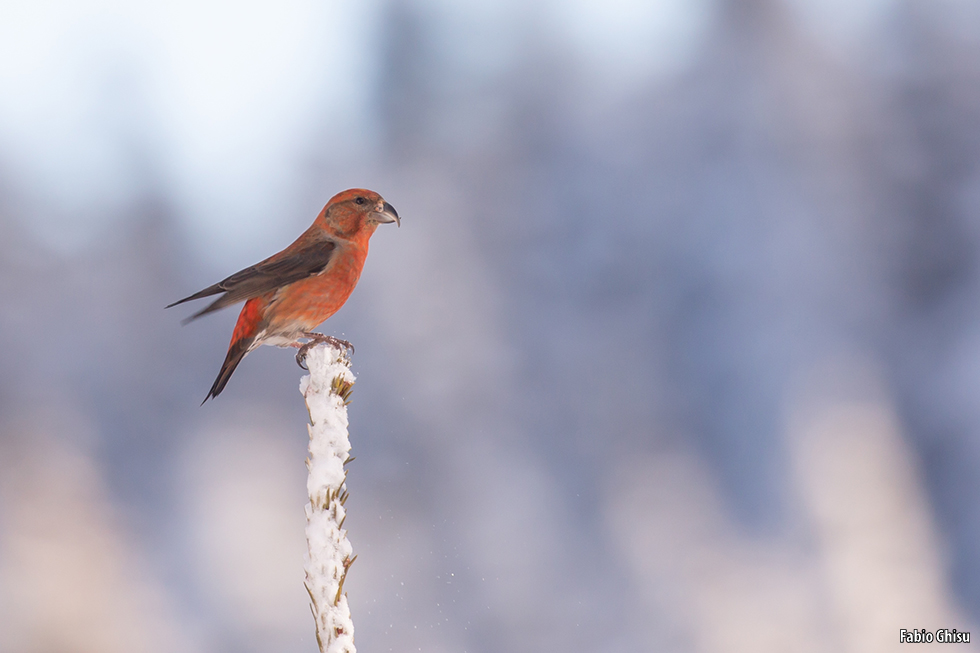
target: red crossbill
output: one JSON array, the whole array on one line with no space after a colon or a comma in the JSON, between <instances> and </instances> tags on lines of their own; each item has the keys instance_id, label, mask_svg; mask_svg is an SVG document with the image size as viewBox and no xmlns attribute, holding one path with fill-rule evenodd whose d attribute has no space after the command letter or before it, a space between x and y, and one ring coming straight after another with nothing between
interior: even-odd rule
<instances>
[{"instance_id":1,"label":"red crossbill","mask_svg":"<svg viewBox=\"0 0 980 653\"><path fill-rule=\"evenodd\" d=\"M217 377L204 401L221 393L232 374L245 355L262 344L299 347L296 360L301 363L305 348L317 342L329 342L337 346L352 348L349 342L311 331L339 310L355 288L368 253L368 242L379 224L394 222L400 226L400 219L394 208L375 192L362 189L351 189L339 193L330 200L308 229L284 250L217 283L172 304L168 308L189 301L218 294L222 295L189 318L185 322L245 300L234 330L226 357ZM305 345L300 339L310 340Z\"/></svg>"}]
</instances>

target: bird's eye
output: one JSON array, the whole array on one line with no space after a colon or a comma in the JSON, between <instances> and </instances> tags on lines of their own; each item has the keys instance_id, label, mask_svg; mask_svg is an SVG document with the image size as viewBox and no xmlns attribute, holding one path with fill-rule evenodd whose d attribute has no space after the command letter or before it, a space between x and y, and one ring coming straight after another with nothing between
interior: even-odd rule
<instances>
[{"instance_id":1,"label":"bird's eye","mask_svg":"<svg viewBox=\"0 0 980 653\"><path fill-rule=\"evenodd\" d=\"M361 205L365 204L366 200L362 197L358 197L354 200L356 204Z\"/></svg>"}]
</instances>

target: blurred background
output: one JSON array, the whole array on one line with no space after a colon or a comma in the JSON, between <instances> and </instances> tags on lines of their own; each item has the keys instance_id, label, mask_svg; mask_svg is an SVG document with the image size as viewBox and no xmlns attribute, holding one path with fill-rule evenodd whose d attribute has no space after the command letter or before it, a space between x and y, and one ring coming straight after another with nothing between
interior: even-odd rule
<instances>
[{"instance_id":1,"label":"blurred background","mask_svg":"<svg viewBox=\"0 0 980 653\"><path fill-rule=\"evenodd\" d=\"M353 185L377 190L400 211L403 226L378 229L361 283L345 308L322 328L356 343L347 529L359 558L347 581L359 648L365 651L873 651L894 649L900 628L974 628L980 617L980 5L972 0L395 0L254 2L3 1L0 6L0 644L1 652L315 652L314 628L303 583L306 420L293 352L264 347L248 357L220 398L199 408L224 356L236 309L181 327L191 308L163 306L278 251L304 230L331 195Z\"/></svg>"}]
</instances>

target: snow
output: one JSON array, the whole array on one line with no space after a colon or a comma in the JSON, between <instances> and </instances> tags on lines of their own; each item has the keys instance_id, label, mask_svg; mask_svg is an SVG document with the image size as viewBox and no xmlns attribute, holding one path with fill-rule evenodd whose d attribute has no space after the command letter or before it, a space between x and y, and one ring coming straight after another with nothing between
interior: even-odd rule
<instances>
[{"instance_id":1,"label":"snow","mask_svg":"<svg viewBox=\"0 0 980 653\"><path fill-rule=\"evenodd\" d=\"M342 585L352 560L352 548L345 531L340 527L346 513L342 503L345 491L344 463L349 457L348 417L344 399L336 393L334 381L337 377L350 384L356 380L340 350L328 345L320 345L310 349L306 361L310 374L301 378L300 391L306 400L311 422L309 427L308 488L310 500L306 507L308 552L306 563L306 585L312 601L321 653L356 653L353 638L354 629L346 596L342 593Z\"/></svg>"}]
</instances>

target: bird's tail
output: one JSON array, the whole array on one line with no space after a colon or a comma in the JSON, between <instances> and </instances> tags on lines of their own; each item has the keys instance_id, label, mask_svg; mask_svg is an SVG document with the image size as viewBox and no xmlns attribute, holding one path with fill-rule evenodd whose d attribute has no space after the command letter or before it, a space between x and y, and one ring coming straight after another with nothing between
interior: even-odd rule
<instances>
[{"instance_id":1,"label":"bird's tail","mask_svg":"<svg viewBox=\"0 0 980 653\"><path fill-rule=\"evenodd\" d=\"M261 309L257 300L253 298L246 303L241 312L235 327L226 357L216 378L208 394L202 404L221 393L235 370L245 355L257 345L256 338L260 330Z\"/></svg>"},{"instance_id":2,"label":"bird's tail","mask_svg":"<svg viewBox=\"0 0 980 653\"><path fill-rule=\"evenodd\" d=\"M248 337L236 340L233 340L230 346L225 359L217 376L208 394L202 402L202 405L209 399L217 397L222 391L235 370L241 361L251 349L255 339L254 337Z\"/></svg>"}]
</instances>

